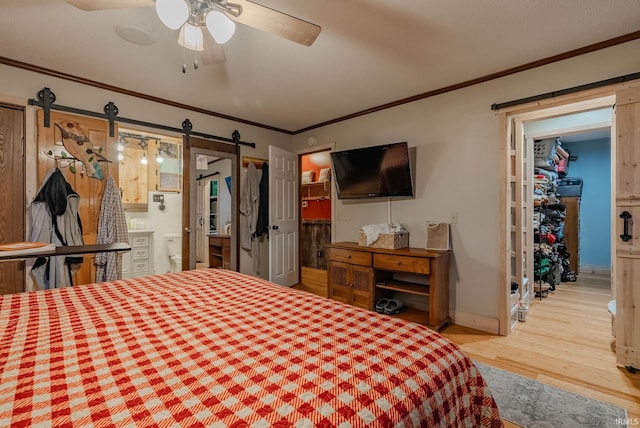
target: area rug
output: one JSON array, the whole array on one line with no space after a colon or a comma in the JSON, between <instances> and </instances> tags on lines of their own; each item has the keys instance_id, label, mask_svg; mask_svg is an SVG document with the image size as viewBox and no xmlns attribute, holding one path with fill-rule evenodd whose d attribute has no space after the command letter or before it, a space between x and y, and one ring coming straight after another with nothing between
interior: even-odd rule
<instances>
[{"instance_id":1,"label":"area rug","mask_svg":"<svg viewBox=\"0 0 640 428\"><path fill-rule=\"evenodd\" d=\"M474 361L491 390L493 394L503 419L528 428L580 428L627 427L626 421L627 415L626 410L603 402L566 391L547 385L532 379L521 376Z\"/></svg>"}]
</instances>

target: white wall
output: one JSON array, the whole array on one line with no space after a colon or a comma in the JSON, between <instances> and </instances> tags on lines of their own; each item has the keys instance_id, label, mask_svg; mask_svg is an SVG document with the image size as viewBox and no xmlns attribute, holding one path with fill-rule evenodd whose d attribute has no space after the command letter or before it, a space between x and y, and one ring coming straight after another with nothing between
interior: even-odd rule
<instances>
[{"instance_id":1,"label":"white wall","mask_svg":"<svg viewBox=\"0 0 640 428\"><path fill-rule=\"evenodd\" d=\"M181 224L182 214L182 193L151 191L148 196L150 201L153 201L153 194L160 194L164 195L165 203L164 201L165 209L160 211L160 203L157 202L149 202L147 212L124 212L127 218L135 221L136 226L131 229L153 230L154 234L154 271L151 273L164 273L169 272L170 268L169 255L165 244L164 235L180 233L182 228Z\"/></svg>"},{"instance_id":2,"label":"white wall","mask_svg":"<svg viewBox=\"0 0 640 428\"><path fill-rule=\"evenodd\" d=\"M111 100L118 108L120 117L180 128L186 117L192 122L194 131L230 138L233 131L238 130L241 135L241 141L256 142L256 149L241 145L240 159L243 155L268 159L268 145L274 145L290 151L292 139L290 135L178 108L133 97L61 79L0 64L0 100L5 100L26 105L28 99L37 97L37 92L47 86L56 96L56 104L97 112L102 112L105 105ZM253 270L253 261L245 252L241 252L239 271L252 274ZM27 185L33 185L36 181L36 168L27 168ZM26 141L28 146L36 144L34 136L29 133ZM155 235L156 246L163 240L158 238L166 232L158 230ZM240 181L241 190L246 176L241 172ZM35 165L35 158L27 159L27 165ZM28 154L32 157L37 155L28 147ZM158 133L156 129L139 129ZM162 131L163 134L172 135L171 131ZM155 272L161 272L162 267L158 267ZM127 123L128 129L133 127ZM157 259L162 259L161 253Z\"/></svg>"},{"instance_id":3,"label":"white wall","mask_svg":"<svg viewBox=\"0 0 640 428\"><path fill-rule=\"evenodd\" d=\"M499 176L500 148L498 116L489 107L494 104L598 81L640 71L640 40L480 84L305 132L294 136L294 149L303 150L312 135L319 145L334 143L336 150L401 141L408 141L410 147L417 147L416 178L416 199L392 203L392 220L403 222L409 229L411 246L424 247L426 238L425 220L448 221L453 213L457 214L458 224L452 226L453 258L450 274L450 306L461 320L483 320L475 326L498 325L500 288L499 260L504 254L498 243L501 228L499 198L502 182ZM335 241L357 241L359 227L365 224L387 222L387 202L351 202L335 200Z\"/></svg>"}]
</instances>

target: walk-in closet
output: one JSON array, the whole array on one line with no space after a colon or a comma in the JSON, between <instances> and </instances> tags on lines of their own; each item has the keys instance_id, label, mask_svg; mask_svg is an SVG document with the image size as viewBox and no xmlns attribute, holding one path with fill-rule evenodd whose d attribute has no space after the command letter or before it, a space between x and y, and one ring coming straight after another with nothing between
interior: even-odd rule
<instances>
[{"instance_id":1,"label":"walk-in closet","mask_svg":"<svg viewBox=\"0 0 640 428\"><path fill-rule=\"evenodd\" d=\"M519 251L514 252L514 274L511 286L511 328L516 327L519 322L526 321L528 310L534 303L553 298L554 292L565 283L573 283L582 275L610 278L611 272L611 107L528 122L522 128L524 145L521 150L514 150L512 162L512 187L514 212L521 212L512 228L512 239Z\"/></svg>"}]
</instances>

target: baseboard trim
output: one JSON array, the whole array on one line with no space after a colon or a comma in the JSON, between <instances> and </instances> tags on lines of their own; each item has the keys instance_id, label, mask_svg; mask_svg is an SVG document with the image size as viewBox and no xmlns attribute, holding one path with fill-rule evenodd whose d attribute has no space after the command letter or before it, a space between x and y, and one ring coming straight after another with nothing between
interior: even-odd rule
<instances>
[{"instance_id":1,"label":"baseboard trim","mask_svg":"<svg viewBox=\"0 0 640 428\"><path fill-rule=\"evenodd\" d=\"M607 276L611 276L611 269L608 267L599 266L591 265L580 265L578 275L590 275Z\"/></svg>"},{"instance_id":2,"label":"baseboard trim","mask_svg":"<svg viewBox=\"0 0 640 428\"><path fill-rule=\"evenodd\" d=\"M450 313L453 319L452 321L454 324L494 334L499 335L499 320L497 319L475 314L452 310L450 308Z\"/></svg>"}]
</instances>

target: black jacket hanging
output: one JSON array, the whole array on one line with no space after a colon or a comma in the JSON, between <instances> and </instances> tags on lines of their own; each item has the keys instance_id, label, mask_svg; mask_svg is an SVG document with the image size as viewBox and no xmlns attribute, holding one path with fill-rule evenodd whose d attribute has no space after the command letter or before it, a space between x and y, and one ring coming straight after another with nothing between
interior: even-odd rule
<instances>
[{"instance_id":1,"label":"black jacket hanging","mask_svg":"<svg viewBox=\"0 0 640 428\"><path fill-rule=\"evenodd\" d=\"M83 245L82 225L79 213L79 195L66 180L60 170L56 168L46 176L42 185L31 205L32 228L30 234L30 241L54 243L58 246ZM72 277L79 268L84 259L80 254L54 257L41 257L37 258L32 268L31 272L40 288L57 288L72 285Z\"/></svg>"},{"instance_id":2,"label":"black jacket hanging","mask_svg":"<svg viewBox=\"0 0 640 428\"><path fill-rule=\"evenodd\" d=\"M258 214L255 233L257 237L268 234L269 198L269 188L268 165L265 161L262 165L262 174L259 186L259 203Z\"/></svg>"}]
</instances>

